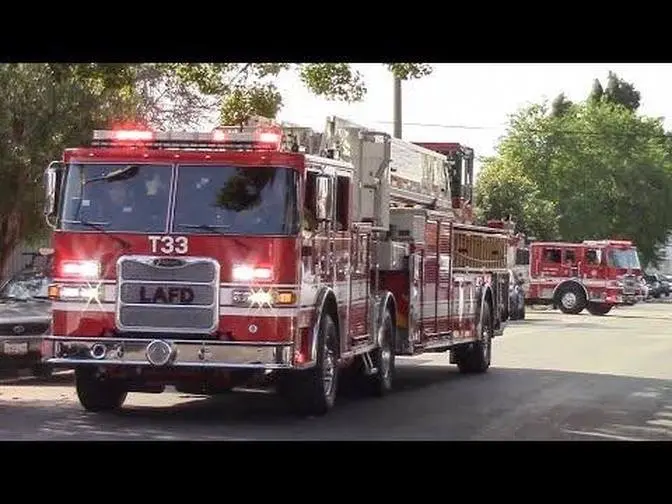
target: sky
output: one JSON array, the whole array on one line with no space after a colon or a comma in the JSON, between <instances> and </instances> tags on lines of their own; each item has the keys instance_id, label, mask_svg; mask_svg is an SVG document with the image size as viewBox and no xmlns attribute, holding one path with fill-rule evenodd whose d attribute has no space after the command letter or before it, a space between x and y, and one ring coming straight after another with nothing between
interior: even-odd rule
<instances>
[{"instance_id":1,"label":"sky","mask_svg":"<svg viewBox=\"0 0 672 504\"><path fill-rule=\"evenodd\" d=\"M418 80L404 82L402 103L403 139L410 141L458 142L473 148L477 157L493 155L499 138L504 134L509 115L525 105L547 99L551 100L563 91L569 100L582 101L589 95L594 78L599 78L604 87L609 70L634 85L641 94L640 113L650 116L664 117L666 129L672 130L672 64L585 64L435 64L433 74ZM284 105L277 119L323 130L327 116L336 115L363 125L393 133L393 79L383 64L354 64L364 77L368 91L363 101L353 104L331 101L316 97L306 90L296 75L292 73L281 74L276 83L283 96Z\"/></svg>"}]
</instances>

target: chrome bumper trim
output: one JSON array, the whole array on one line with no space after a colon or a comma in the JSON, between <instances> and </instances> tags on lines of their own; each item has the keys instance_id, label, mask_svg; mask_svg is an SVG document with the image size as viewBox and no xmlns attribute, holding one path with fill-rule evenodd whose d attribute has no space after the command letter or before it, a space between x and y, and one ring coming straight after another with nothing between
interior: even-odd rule
<instances>
[{"instance_id":1,"label":"chrome bumper trim","mask_svg":"<svg viewBox=\"0 0 672 504\"><path fill-rule=\"evenodd\" d=\"M62 366L86 364L101 365L145 366L159 369L186 368L257 369L263 370L284 369L293 369L293 342L259 342L255 343L243 342L159 339L79 338L55 336L46 336L42 338L47 344L49 355L44 359L47 363ZM165 364L159 365L152 364L148 356L151 344L158 341L163 342L173 350L170 357L165 360Z\"/></svg>"}]
</instances>

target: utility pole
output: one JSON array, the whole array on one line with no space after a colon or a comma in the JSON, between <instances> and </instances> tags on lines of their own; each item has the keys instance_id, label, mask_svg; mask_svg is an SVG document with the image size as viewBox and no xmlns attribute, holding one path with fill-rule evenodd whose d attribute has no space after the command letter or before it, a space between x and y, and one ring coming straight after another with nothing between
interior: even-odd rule
<instances>
[{"instance_id":1,"label":"utility pole","mask_svg":"<svg viewBox=\"0 0 672 504\"><path fill-rule=\"evenodd\" d=\"M394 79L394 109L393 113L394 131L394 137L400 139L401 139L402 135L402 80L395 76Z\"/></svg>"}]
</instances>

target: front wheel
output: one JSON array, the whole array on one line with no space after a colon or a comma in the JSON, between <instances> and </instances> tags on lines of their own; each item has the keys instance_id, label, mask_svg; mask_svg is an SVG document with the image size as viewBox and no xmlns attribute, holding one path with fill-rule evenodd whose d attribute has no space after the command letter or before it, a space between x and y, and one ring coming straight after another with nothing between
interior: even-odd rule
<instances>
[{"instance_id":1,"label":"front wheel","mask_svg":"<svg viewBox=\"0 0 672 504\"><path fill-rule=\"evenodd\" d=\"M295 411L301 415L314 416L324 415L334 407L338 384L338 366L337 368L339 341L336 326L331 316L325 315L322 320L318 336L317 362L314 367L306 370L291 371L280 380L280 390Z\"/></svg>"},{"instance_id":2,"label":"front wheel","mask_svg":"<svg viewBox=\"0 0 672 504\"><path fill-rule=\"evenodd\" d=\"M75 370L75 380L76 390L80 403L86 410L94 412L99 412L115 410L121 408L127 396L127 391L119 381L107 378L99 374L95 368L89 367L80 367Z\"/></svg>"}]
</instances>

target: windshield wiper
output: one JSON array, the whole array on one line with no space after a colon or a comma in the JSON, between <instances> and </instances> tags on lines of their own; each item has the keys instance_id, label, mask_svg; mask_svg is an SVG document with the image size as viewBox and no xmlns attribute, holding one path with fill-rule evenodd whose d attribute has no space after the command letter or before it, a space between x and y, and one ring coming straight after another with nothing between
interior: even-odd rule
<instances>
[{"instance_id":1,"label":"windshield wiper","mask_svg":"<svg viewBox=\"0 0 672 504\"><path fill-rule=\"evenodd\" d=\"M175 227L181 227L186 228L197 229L219 233L221 234L221 229L227 229L231 227L230 225L218 225L196 224L179 224Z\"/></svg>"},{"instance_id":2,"label":"windshield wiper","mask_svg":"<svg viewBox=\"0 0 672 504\"><path fill-rule=\"evenodd\" d=\"M107 230L104 228L110 224L109 222L95 222L83 220L71 220L63 219L63 222L69 224L79 224L96 230L101 232L101 234L110 238L119 244L125 249L131 248L131 244L127 241L117 236L108 234Z\"/></svg>"},{"instance_id":3,"label":"windshield wiper","mask_svg":"<svg viewBox=\"0 0 672 504\"><path fill-rule=\"evenodd\" d=\"M111 182L125 180L132 178L138 174L140 167L137 165L129 165L127 166L111 172L103 176L90 179L86 180L85 184L101 181Z\"/></svg>"},{"instance_id":4,"label":"windshield wiper","mask_svg":"<svg viewBox=\"0 0 672 504\"><path fill-rule=\"evenodd\" d=\"M231 227L231 225L222 225L192 224L181 224L174 226L177 227L199 229L207 231L211 231L220 234L226 234L221 232L221 229L227 229ZM250 245L235 237L236 236L231 236L231 239L237 244L249 250L250 249Z\"/></svg>"}]
</instances>

